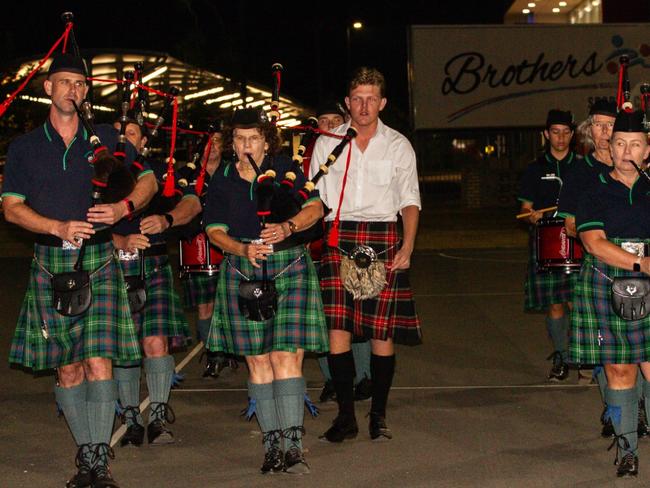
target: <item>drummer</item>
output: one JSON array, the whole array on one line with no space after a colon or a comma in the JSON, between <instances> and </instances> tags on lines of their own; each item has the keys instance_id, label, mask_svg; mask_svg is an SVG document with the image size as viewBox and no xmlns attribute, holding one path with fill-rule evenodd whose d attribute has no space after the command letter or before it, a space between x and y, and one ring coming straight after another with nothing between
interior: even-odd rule
<instances>
[{"instance_id":1,"label":"drummer","mask_svg":"<svg viewBox=\"0 0 650 488\"><path fill-rule=\"evenodd\" d=\"M574 277L560 272L537 273L536 257L537 249L535 227L541 218L553 215L554 210L545 212L539 210L556 207L563 177L577 157L570 147L575 130L571 112L553 109L548 112L544 134L546 141L545 151L527 167L522 180L519 198L522 213L531 212L526 221L530 226L528 270L525 285L525 311L545 311L547 315L545 320L548 333L552 341L554 352L548 357L554 361L547 378L552 381L564 381L568 376L569 371L566 360L569 324L568 309L570 305L571 287Z\"/></svg>"},{"instance_id":2,"label":"drummer","mask_svg":"<svg viewBox=\"0 0 650 488\"><path fill-rule=\"evenodd\" d=\"M633 277L646 279L650 271L648 248L650 241L650 183L646 177L640 177L635 166L646 168L645 162L650 155L643 113L621 111L616 118L610 143L613 165L611 172L601 175L579 202L576 217L577 230L587 252L583 266L575 288L575 307L573 314L570 352L572 361L585 364L604 364L608 382L606 393L608 416L612 421L616 433L618 472L619 477L636 476L638 472L637 440L638 395L635 386L639 365L645 378L650 378L650 315L636 320L626 320L620 316L621 307L610 304L612 284L611 278ZM621 286L631 294L644 283L633 283ZM650 383L644 380L643 387L646 394L650 394ZM629 302L622 307L624 317L631 309ZM637 305L636 310L643 315L644 311Z\"/></svg>"},{"instance_id":3,"label":"drummer","mask_svg":"<svg viewBox=\"0 0 650 488\"><path fill-rule=\"evenodd\" d=\"M189 241L202 232L201 224L207 192L213 176L222 163L223 148L223 140L222 125L220 121L216 121L211 124L216 130L211 136L211 143L204 176L203 187L197 196L197 181L200 168L187 174L189 182L190 195L196 197L191 199L183 198L191 207L192 217L189 223L182 228L181 232L184 238ZM198 315L197 324L197 338L205 344L207 339L213 313L218 273L211 274L190 272L183 275L181 282L183 287L185 307L196 307ZM233 371L239 367L235 356L221 352L211 351L206 350L206 364L202 374L202 378L213 379L217 378L226 367Z\"/></svg>"}]
</instances>

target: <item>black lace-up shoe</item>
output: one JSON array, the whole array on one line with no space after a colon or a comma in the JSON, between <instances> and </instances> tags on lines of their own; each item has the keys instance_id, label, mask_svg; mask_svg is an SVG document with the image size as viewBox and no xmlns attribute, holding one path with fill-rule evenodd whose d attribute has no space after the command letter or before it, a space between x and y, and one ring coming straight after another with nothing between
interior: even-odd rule
<instances>
[{"instance_id":1,"label":"black lace-up shoe","mask_svg":"<svg viewBox=\"0 0 650 488\"><path fill-rule=\"evenodd\" d=\"M548 380L555 382L560 382L566 380L569 374L569 369L568 365L564 361L562 355L559 351L554 351L547 359L553 359L553 365L548 375Z\"/></svg>"},{"instance_id":2,"label":"black lace-up shoe","mask_svg":"<svg viewBox=\"0 0 650 488\"><path fill-rule=\"evenodd\" d=\"M160 445L169 444L174 442L173 434L166 426L167 422L171 424L175 422L175 416L173 411L167 403L156 403L151 403L151 416L156 420L152 420L147 427L147 437L150 445Z\"/></svg>"},{"instance_id":3,"label":"black lace-up shoe","mask_svg":"<svg viewBox=\"0 0 650 488\"><path fill-rule=\"evenodd\" d=\"M355 387L354 397L355 401L362 401L371 398L372 394L372 381L368 378L364 376L364 377Z\"/></svg>"},{"instance_id":4,"label":"black lace-up shoe","mask_svg":"<svg viewBox=\"0 0 650 488\"><path fill-rule=\"evenodd\" d=\"M354 416L343 415L339 414L334 420L332 425L324 434L319 437L319 439L327 442L338 443L343 442L343 440L355 438L358 434L358 426Z\"/></svg>"},{"instance_id":5,"label":"black lace-up shoe","mask_svg":"<svg viewBox=\"0 0 650 488\"><path fill-rule=\"evenodd\" d=\"M126 432L120 441L120 446L125 447L131 445L137 447L141 446L143 443L145 432L145 428L141 425L137 423L132 423L134 424L128 426Z\"/></svg>"},{"instance_id":6,"label":"black lace-up shoe","mask_svg":"<svg viewBox=\"0 0 650 488\"><path fill-rule=\"evenodd\" d=\"M94 446L94 454L95 464L92 469L93 484L92 485L93 488L119 488L118 483L113 478L108 465L109 458L114 460L114 455L113 451L108 444L99 444Z\"/></svg>"},{"instance_id":7,"label":"black lace-up shoe","mask_svg":"<svg viewBox=\"0 0 650 488\"><path fill-rule=\"evenodd\" d=\"M66 483L66 488L87 488L92 486L93 481L92 470L89 461L91 446L90 444L84 444L79 447L75 460L75 464L78 470L76 474Z\"/></svg>"},{"instance_id":8,"label":"black lace-up shoe","mask_svg":"<svg viewBox=\"0 0 650 488\"><path fill-rule=\"evenodd\" d=\"M283 454L279 447L280 446L272 446L266 451L264 459L263 464L260 469L262 474L271 474L283 471L284 467L283 458Z\"/></svg>"},{"instance_id":9,"label":"black lace-up shoe","mask_svg":"<svg viewBox=\"0 0 650 488\"><path fill-rule=\"evenodd\" d=\"M306 462L303 454L301 450L297 447L292 447L285 453L284 462L284 469L286 473L295 474L306 474L310 473L310 469L308 464Z\"/></svg>"},{"instance_id":10,"label":"black lace-up shoe","mask_svg":"<svg viewBox=\"0 0 650 488\"><path fill-rule=\"evenodd\" d=\"M387 427L384 416L370 412L369 415L370 418L369 423L369 432L370 436L373 441L383 441L392 439L393 436L391 431Z\"/></svg>"},{"instance_id":11,"label":"black lace-up shoe","mask_svg":"<svg viewBox=\"0 0 650 488\"><path fill-rule=\"evenodd\" d=\"M319 398L320 403L325 403L329 401L332 401L336 399L336 392L332 380L327 380L324 385Z\"/></svg>"},{"instance_id":12,"label":"black lace-up shoe","mask_svg":"<svg viewBox=\"0 0 650 488\"><path fill-rule=\"evenodd\" d=\"M636 477L638 474L638 457L628 452L621 460L618 466L616 474L617 474L617 477Z\"/></svg>"}]
</instances>

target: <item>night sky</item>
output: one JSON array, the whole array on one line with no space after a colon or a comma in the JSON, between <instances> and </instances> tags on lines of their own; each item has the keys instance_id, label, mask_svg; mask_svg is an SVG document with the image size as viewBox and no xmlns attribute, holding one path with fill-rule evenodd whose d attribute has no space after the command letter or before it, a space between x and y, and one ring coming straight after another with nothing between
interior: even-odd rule
<instances>
[{"instance_id":1,"label":"night sky","mask_svg":"<svg viewBox=\"0 0 650 488\"><path fill-rule=\"evenodd\" d=\"M16 2L3 15L3 29L0 33L0 57L3 61L43 54L63 31L60 14L68 9L75 13L75 30L80 48L126 48L167 52L188 63L240 80L250 80L271 86L270 67L275 61L284 64L282 92L314 108L323 98L344 95L347 68L346 23L358 20L364 21L365 29L351 33L351 66L367 65L379 68L386 75L391 118L406 119L408 114L407 57L407 25L412 24L478 24L500 23L512 0L418 1L379 0L371 2L257 2L242 0L227 2L216 0L174 0L159 2L147 1L87 2Z\"/></svg>"}]
</instances>

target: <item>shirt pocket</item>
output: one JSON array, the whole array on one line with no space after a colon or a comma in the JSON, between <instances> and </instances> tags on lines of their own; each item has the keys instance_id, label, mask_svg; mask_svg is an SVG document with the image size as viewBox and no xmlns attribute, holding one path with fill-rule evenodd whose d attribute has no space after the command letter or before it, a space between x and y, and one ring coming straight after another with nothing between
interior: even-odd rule
<instances>
[{"instance_id":1,"label":"shirt pocket","mask_svg":"<svg viewBox=\"0 0 650 488\"><path fill-rule=\"evenodd\" d=\"M371 184L379 186L385 186L389 185L393 177L394 164L392 160L374 160L369 162L366 168L367 175L367 179Z\"/></svg>"}]
</instances>

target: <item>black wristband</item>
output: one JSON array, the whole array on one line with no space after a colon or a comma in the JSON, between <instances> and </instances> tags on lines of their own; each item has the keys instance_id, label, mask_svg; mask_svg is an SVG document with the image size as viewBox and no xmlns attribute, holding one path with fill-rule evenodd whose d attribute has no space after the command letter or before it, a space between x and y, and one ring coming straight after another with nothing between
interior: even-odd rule
<instances>
[{"instance_id":1,"label":"black wristband","mask_svg":"<svg viewBox=\"0 0 650 488\"><path fill-rule=\"evenodd\" d=\"M166 213L162 216L164 216L168 223L170 228L173 226L174 220L173 216L171 214L167 213Z\"/></svg>"},{"instance_id":2,"label":"black wristband","mask_svg":"<svg viewBox=\"0 0 650 488\"><path fill-rule=\"evenodd\" d=\"M641 270L641 267L640 262L635 262L633 265L633 271L638 272L642 271Z\"/></svg>"}]
</instances>

